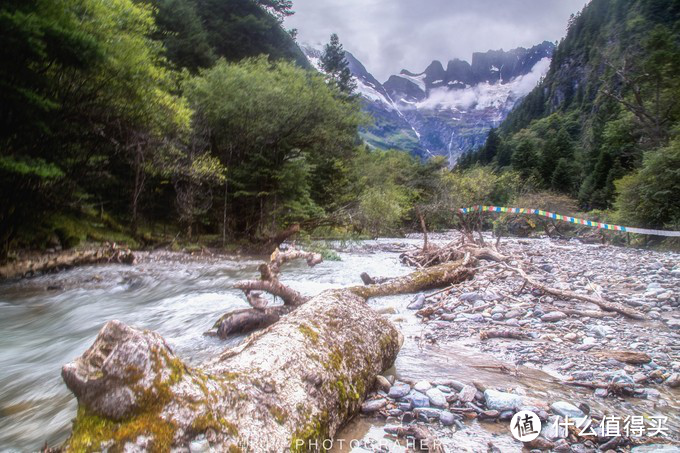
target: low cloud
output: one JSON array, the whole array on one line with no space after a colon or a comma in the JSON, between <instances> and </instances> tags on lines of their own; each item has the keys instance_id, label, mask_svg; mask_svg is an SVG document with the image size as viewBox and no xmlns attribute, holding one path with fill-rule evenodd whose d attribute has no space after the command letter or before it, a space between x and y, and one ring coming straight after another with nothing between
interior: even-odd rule
<instances>
[{"instance_id":1,"label":"low cloud","mask_svg":"<svg viewBox=\"0 0 680 453\"><path fill-rule=\"evenodd\" d=\"M474 108L480 110L491 107L500 107L499 103L505 103L508 99L516 100L526 95L537 85L539 81L547 72L550 62L550 58L544 58L537 62L529 73L518 77L507 83L481 83L471 87L450 89L442 88L431 90L427 99L417 104L418 109L447 109L464 111Z\"/></svg>"}]
</instances>

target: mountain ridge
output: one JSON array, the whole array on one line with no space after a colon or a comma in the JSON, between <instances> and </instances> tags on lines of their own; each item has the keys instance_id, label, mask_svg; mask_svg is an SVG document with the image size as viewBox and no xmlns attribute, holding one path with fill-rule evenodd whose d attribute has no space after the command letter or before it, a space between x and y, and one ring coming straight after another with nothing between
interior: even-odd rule
<instances>
[{"instance_id":1,"label":"mountain ridge","mask_svg":"<svg viewBox=\"0 0 680 453\"><path fill-rule=\"evenodd\" d=\"M363 109L375 119L374 123L361 131L362 137L371 146L384 149L393 148L405 150L423 158L444 154L452 166L460 155L483 144L490 129L497 126L522 97L528 93L546 72L555 44L546 41L527 49L521 47L507 51L495 50L473 53L471 62L458 59L449 60L445 69L441 61L435 59L419 74L404 68L381 84L351 52L346 52L346 58L357 85L357 92L362 98ZM317 47L302 44L301 48L312 64L319 69L318 61L323 51Z\"/></svg>"}]
</instances>

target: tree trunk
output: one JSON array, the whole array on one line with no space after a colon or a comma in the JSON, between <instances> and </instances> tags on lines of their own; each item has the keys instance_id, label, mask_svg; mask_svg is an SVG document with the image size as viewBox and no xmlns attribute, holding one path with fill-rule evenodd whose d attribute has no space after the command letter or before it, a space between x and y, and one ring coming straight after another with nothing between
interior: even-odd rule
<instances>
[{"instance_id":1,"label":"tree trunk","mask_svg":"<svg viewBox=\"0 0 680 453\"><path fill-rule=\"evenodd\" d=\"M251 336L241 345L225 352L197 368L190 367L174 355L160 334L134 329L114 320L106 324L93 344L81 357L63 367L62 375L67 385L77 397L79 406L72 433L65 445L65 451L120 450L126 448L159 451L188 447L191 441L202 433L216 451L248 451L269 452L322 450L324 439L331 439L342 425L358 411L377 374L392 366L403 340L402 336L392 324L367 306L362 298L346 290L329 290L318 295L272 326Z\"/></svg>"},{"instance_id":2,"label":"tree trunk","mask_svg":"<svg viewBox=\"0 0 680 453\"><path fill-rule=\"evenodd\" d=\"M66 251L48 255L41 255L35 258L30 258L10 263L0 266L0 279L4 279L19 278L28 275L39 273L44 273L84 265L103 263L116 263L133 264L135 259L133 253L126 249L120 249L112 247L107 247L98 249L75 251Z\"/></svg>"}]
</instances>

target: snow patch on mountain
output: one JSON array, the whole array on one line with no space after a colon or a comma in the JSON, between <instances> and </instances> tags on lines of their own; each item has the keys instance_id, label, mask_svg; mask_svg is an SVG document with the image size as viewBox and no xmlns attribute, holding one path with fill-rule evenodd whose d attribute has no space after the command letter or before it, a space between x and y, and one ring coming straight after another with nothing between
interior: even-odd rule
<instances>
[{"instance_id":1,"label":"snow patch on mountain","mask_svg":"<svg viewBox=\"0 0 680 453\"><path fill-rule=\"evenodd\" d=\"M550 58L546 57L537 62L529 73L517 77L506 83L495 83L483 82L473 86L464 88L435 88L431 90L427 98L415 105L417 109L462 110L468 110L472 108L479 110L490 108L504 108L508 102L513 103L525 96L533 89L547 72L550 64Z\"/></svg>"}]
</instances>

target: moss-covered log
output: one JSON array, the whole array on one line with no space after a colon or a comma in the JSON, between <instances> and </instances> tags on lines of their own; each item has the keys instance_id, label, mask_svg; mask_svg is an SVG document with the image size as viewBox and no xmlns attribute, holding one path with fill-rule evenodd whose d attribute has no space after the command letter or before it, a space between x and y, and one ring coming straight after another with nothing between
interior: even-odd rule
<instances>
[{"instance_id":1,"label":"moss-covered log","mask_svg":"<svg viewBox=\"0 0 680 453\"><path fill-rule=\"evenodd\" d=\"M118 451L133 447L153 451L167 451L174 447L186 447L201 434L218 451L314 451L328 439L359 409L377 374L393 364L402 342L402 336L391 323L369 308L364 299L346 290L330 290L316 296L275 324L251 336L241 345L197 368L189 367L176 357L160 335L154 332L137 330L114 320L106 324L91 348L75 361L64 366L62 375L67 385L78 398L79 407L72 434L65 446L66 451Z\"/></svg>"},{"instance_id":2,"label":"moss-covered log","mask_svg":"<svg viewBox=\"0 0 680 453\"><path fill-rule=\"evenodd\" d=\"M348 290L366 299L376 297L400 294L409 294L442 287L461 282L473 277L475 272L472 266L474 260L470 255L466 255L461 259L418 270L407 275L388 280L382 283L363 286L357 286L349 288Z\"/></svg>"}]
</instances>

